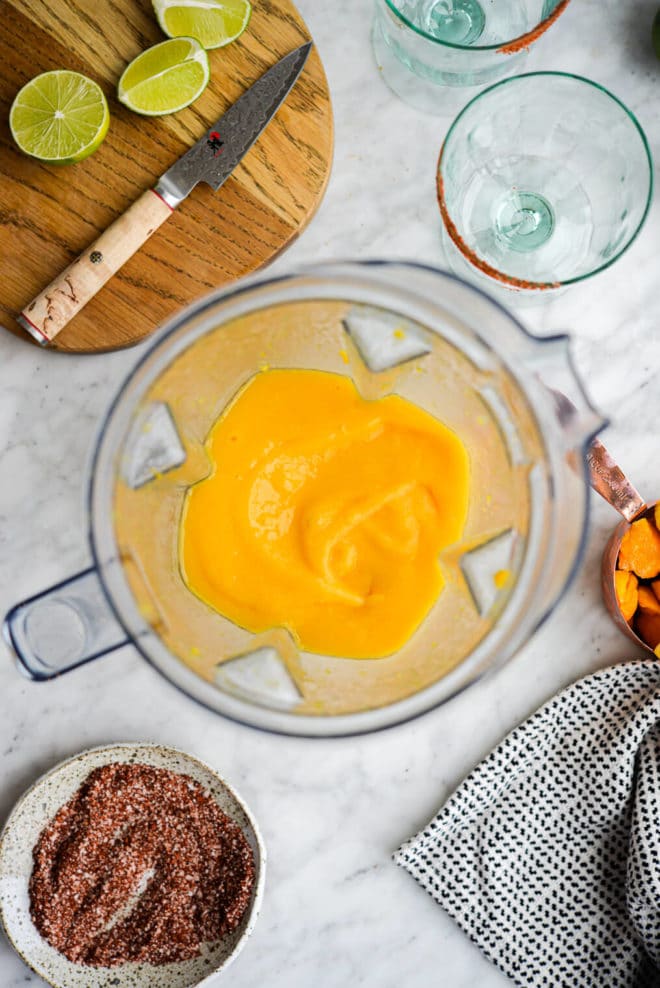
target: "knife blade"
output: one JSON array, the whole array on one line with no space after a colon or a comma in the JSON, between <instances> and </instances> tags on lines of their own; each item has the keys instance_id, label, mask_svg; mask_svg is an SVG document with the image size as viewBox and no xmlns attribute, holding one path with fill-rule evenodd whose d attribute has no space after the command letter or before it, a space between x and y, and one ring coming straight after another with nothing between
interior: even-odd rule
<instances>
[{"instance_id":1,"label":"knife blade","mask_svg":"<svg viewBox=\"0 0 660 988\"><path fill-rule=\"evenodd\" d=\"M288 54L273 66L236 101L218 120L158 181L155 190L170 206L177 206L199 182L204 182L217 191L254 143L288 94L303 68L312 45L310 42Z\"/></svg>"},{"instance_id":2,"label":"knife blade","mask_svg":"<svg viewBox=\"0 0 660 988\"><path fill-rule=\"evenodd\" d=\"M205 183L215 190L219 189L259 137L291 90L304 66L313 43L308 42L286 55L264 73L161 177L154 188L146 190L107 230L17 316L17 322L41 345L49 344L73 317L153 234L199 183Z\"/></svg>"}]
</instances>

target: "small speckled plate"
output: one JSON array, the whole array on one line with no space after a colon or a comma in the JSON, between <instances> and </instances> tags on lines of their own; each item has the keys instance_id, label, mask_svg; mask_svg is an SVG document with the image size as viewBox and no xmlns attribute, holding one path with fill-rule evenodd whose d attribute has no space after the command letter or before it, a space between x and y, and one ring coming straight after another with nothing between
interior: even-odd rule
<instances>
[{"instance_id":1,"label":"small speckled plate","mask_svg":"<svg viewBox=\"0 0 660 988\"><path fill-rule=\"evenodd\" d=\"M248 808L233 789L208 765L181 751L160 745L124 743L87 750L60 764L34 783L14 807L0 838L0 916L9 940L27 965L45 981L56 988L189 988L205 984L236 957L252 933L261 903L265 879L266 852L258 827ZM30 917L28 884L32 869L32 851L41 831L62 805L72 797L93 769L114 762L143 764L187 775L202 785L213 797L224 812L241 827L253 851L256 871L251 901L238 928L219 942L204 946L202 956L193 960L159 966L133 963L110 969L73 964L46 942L37 931Z\"/></svg>"}]
</instances>

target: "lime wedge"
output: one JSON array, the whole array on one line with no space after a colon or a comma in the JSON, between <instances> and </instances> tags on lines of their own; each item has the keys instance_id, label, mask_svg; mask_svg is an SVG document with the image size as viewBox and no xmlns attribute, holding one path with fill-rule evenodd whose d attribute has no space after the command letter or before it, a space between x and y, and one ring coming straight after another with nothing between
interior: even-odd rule
<instances>
[{"instance_id":1,"label":"lime wedge","mask_svg":"<svg viewBox=\"0 0 660 988\"><path fill-rule=\"evenodd\" d=\"M205 49L215 49L228 44L238 38L246 28L251 14L251 6L248 0L153 0L154 9L161 28L169 37L189 36L197 39Z\"/></svg>"},{"instance_id":2,"label":"lime wedge","mask_svg":"<svg viewBox=\"0 0 660 988\"><path fill-rule=\"evenodd\" d=\"M10 110L9 123L13 139L23 152L44 162L56 164L67 164L80 161L92 154L101 144L108 130L110 118L107 102L101 89L95 82L81 74L66 70L57 70L44 73L30 80L17 94Z\"/></svg>"},{"instance_id":3,"label":"lime wedge","mask_svg":"<svg viewBox=\"0 0 660 988\"><path fill-rule=\"evenodd\" d=\"M155 116L173 113L191 104L206 88L210 75L208 56L198 41L191 37L180 37L160 43L142 52L127 66L118 83L118 98L127 107L142 115Z\"/></svg>"},{"instance_id":4,"label":"lime wedge","mask_svg":"<svg viewBox=\"0 0 660 988\"><path fill-rule=\"evenodd\" d=\"M655 52L658 58L660 58L660 10L658 10L655 16L652 27L652 41Z\"/></svg>"}]
</instances>

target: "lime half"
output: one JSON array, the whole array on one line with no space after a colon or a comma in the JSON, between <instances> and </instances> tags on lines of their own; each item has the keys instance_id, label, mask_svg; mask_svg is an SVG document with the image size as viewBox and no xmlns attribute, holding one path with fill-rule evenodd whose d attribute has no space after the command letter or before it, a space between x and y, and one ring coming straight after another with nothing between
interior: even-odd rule
<instances>
[{"instance_id":1,"label":"lime half","mask_svg":"<svg viewBox=\"0 0 660 988\"><path fill-rule=\"evenodd\" d=\"M101 144L108 130L110 118L107 102L101 89L95 82L81 74L67 70L57 70L44 73L30 80L17 94L10 110L9 123L13 139L23 152L44 162L56 164L66 164L80 161L92 154Z\"/></svg>"},{"instance_id":2,"label":"lime half","mask_svg":"<svg viewBox=\"0 0 660 988\"><path fill-rule=\"evenodd\" d=\"M182 37L160 43L142 52L127 66L118 83L118 98L126 106L142 115L156 116L173 113L191 104L206 88L210 75L208 56L198 41L191 37Z\"/></svg>"},{"instance_id":3,"label":"lime half","mask_svg":"<svg viewBox=\"0 0 660 988\"><path fill-rule=\"evenodd\" d=\"M214 49L228 44L238 38L246 28L251 15L251 6L248 0L153 0L154 9L159 23L164 33L171 37L189 36L197 39L205 49Z\"/></svg>"}]
</instances>

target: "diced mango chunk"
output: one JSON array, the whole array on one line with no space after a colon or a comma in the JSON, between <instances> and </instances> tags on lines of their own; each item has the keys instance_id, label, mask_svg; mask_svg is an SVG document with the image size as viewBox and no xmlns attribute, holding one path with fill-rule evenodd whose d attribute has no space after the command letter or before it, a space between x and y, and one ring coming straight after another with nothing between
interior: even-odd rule
<instances>
[{"instance_id":1,"label":"diced mango chunk","mask_svg":"<svg viewBox=\"0 0 660 988\"><path fill-rule=\"evenodd\" d=\"M652 649L657 649L660 644L660 613L655 613L639 610L636 619L636 631L640 638Z\"/></svg>"},{"instance_id":2,"label":"diced mango chunk","mask_svg":"<svg viewBox=\"0 0 660 988\"><path fill-rule=\"evenodd\" d=\"M650 519L643 517L633 523L623 537L620 548L618 564L618 569L634 572L639 578L650 579L656 577L660 574L660 533Z\"/></svg>"},{"instance_id":3,"label":"diced mango chunk","mask_svg":"<svg viewBox=\"0 0 660 988\"><path fill-rule=\"evenodd\" d=\"M651 584L654 593L660 602L660 579L657 580L654 580Z\"/></svg>"},{"instance_id":4,"label":"diced mango chunk","mask_svg":"<svg viewBox=\"0 0 660 988\"><path fill-rule=\"evenodd\" d=\"M660 602L651 588L647 586L642 586L638 588L638 606L640 611L653 614L660 614Z\"/></svg>"},{"instance_id":5,"label":"diced mango chunk","mask_svg":"<svg viewBox=\"0 0 660 988\"><path fill-rule=\"evenodd\" d=\"M625 620L630 622L637 608L638 602L638 580L634 573L617 570L614 575L614 579L615 591L618 605Z\"/></svg>"}]
</instances>

